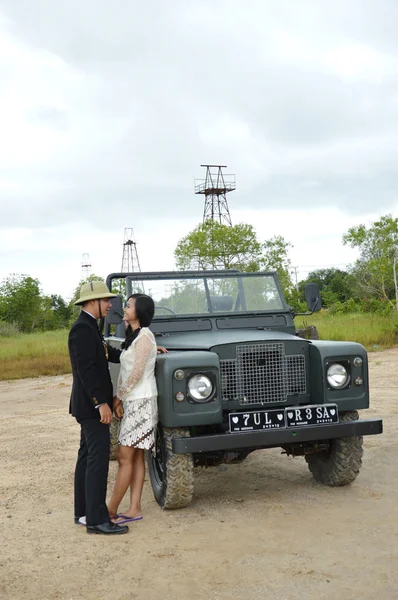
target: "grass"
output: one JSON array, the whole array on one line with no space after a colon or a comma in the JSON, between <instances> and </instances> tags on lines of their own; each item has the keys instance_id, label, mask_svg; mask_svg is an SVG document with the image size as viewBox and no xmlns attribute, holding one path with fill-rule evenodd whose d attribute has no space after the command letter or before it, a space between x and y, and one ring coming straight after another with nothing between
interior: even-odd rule
<instances>
[{"instance_id":1,"label":"grass","mask_svg":"<svg viewBox=\"0 0 398 600\"><path fill-rule=\"evenodd\" d=\"M48 375L59 375L71 372L67 343L68 330L63 330L26 334L19 334L13 337L0 337L0 380L7 380Z\"/></svg>"},{"instance_id":2,"label":"grass","mask_svg":"<svg viewBox=\"0 0 398 600\"><path fill-rule=\"evenodd\" d=\"M295 324L297 328L307 325L314 325L317 327L320 339L338 341L352 341L360 343L369 351L390 348L398 344L398 313L394 312L387 316L366 313L340 314L332 315L325 311L321 311L310 316L295 318Z\"/></svg>"},{"instance_id":3,"label":"grass","mask_svg":"<svg viewBox=\"0 0 398 600\"><path fill-rule=\"evenodd\" d=\"M63 330L28 334L19 334L12 337L0 337L0 380L7 380L34 377L66 374L71 372L67 343L68 329ZM398 345L398 313L393 313L388 317L370 314L343 314L331 315L324 311L309 316L296 318L295 323L297 328L303 327L307 325L315 325L318 329L320 339L329 340L355 341L361 343L368 351L385 349Z\"/></svg>"}]
</instances>

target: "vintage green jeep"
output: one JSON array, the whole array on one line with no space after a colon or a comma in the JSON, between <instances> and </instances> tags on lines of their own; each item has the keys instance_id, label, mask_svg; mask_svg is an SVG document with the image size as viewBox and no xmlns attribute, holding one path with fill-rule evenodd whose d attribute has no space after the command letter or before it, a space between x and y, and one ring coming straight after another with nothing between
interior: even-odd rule
<instances>
[{"instance_id":1,"label":"vintage green jeep","mask_svg":"<svg viewBox=\"0 0 398 600\"><path fill-rule=\"evenodd\" d=\"M160 345L168 348L168 354L158 354L156 369L159 415L155 451L147 456L150 478L155 499L162 508L172 509L187 506L193 497L195 466L212 466L242 462L253 450L280 447L289 455L304 456L315 480L329 486L339 486L351 483L358 475L361 465L363 435L382 434L382 419L358 420L358 409L369 408L368 360L365 348L358 343L309 340L298 337L293 320L296 313L286 304L276 273L270 272L245 273L229 270L218 271L111 274L107 279L108 288L123 287L127 297L138 290L148 294L155 300L156 310L151 327ZM105 336L112 345L119 347L124 337L124 324L122 320L122 296L113 299L113 307L105 321ZM318 286L310 283L305 292L309 312L319 310L321 305ZM116 387L119 365L110 365L111 376Z\"/></svg>"}]
</instances>

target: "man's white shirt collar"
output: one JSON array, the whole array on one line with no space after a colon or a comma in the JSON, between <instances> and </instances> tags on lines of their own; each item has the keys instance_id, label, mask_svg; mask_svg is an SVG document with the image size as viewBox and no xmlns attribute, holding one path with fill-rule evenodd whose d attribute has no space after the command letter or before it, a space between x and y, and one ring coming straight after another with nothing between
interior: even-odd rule
<instances>
[{"instance_id":1,"label":"man's white shirt collar","mask_svg":"<svg viewBox=\"0 0 398 600\"><path fill-rule=\"evenodd\" d=\"M97 320L92 314L88 312L83 309L82 308L82 312L84 312L94 319L95 320Z\"/></svg>"}]
</instances>

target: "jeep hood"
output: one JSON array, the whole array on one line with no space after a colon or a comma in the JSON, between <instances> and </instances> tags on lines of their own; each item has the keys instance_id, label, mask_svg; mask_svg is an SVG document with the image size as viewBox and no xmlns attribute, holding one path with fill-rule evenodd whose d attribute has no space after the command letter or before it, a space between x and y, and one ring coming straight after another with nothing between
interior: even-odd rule
<instances>
[{"instance_id":1,"label":"jeep hood","mask_svg":"<svg viewBox=\"0 0 398 600\"><path fill-rule=\"evenodd\" d=\"M251 330L236 330L222 331L212 330L214 331L192 332L180 332L172 333L157 337L157 344L165 347L169 350L210 350L216 346L240 343L245 343L300 340L301 343L308 341L291 334L285 333L279 331Z\"/></svg>"}]
</instances>

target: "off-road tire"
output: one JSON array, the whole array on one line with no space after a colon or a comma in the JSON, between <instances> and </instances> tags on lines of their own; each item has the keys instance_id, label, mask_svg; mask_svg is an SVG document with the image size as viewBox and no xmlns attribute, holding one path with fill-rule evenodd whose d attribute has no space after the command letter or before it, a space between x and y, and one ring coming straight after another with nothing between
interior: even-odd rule
<instances>
[{"instance_id":1,"label":"off-road tire","mask_svg":"<svg viewBox=\"0 0 398 600\"><path fill-rule=\"evenodd\" d=\"M308 467L314 478L318 482L328 486L343 486L352 483L358 475L362 464L363 446L363 436L355 436L335 439L330 441L330 447L328 451L307 455L305 457ZM358 412L356 410L340 414L340 421L353 421L359 418Z\"/></svg>"},{"instance_id":2,"label":"off-road tire","mask_svg":"<svg viewBox=\"0 0 398 600\"><path fill-rule=\"evenodd\" d=\"M194 488L194 471L192 454L174 454L172 450L172 439L178 437L189 437L189 430L182 428L166 428L159 425L157 429L156 452L155 457L150 450L147 454L148 470L154 496L158 504L164 509L173 509L182 508L188 505L192 500Z\"/></svg>"},{"instance_id":3,"label":"off-road tire","mask_svg":"<svg viewBox=\"0 0 398 600\"><path fill-rule=\"evenodd\" d=\"M112 419L110 426L110 460L116 460L117 456L118 448L118 437L120 424L120 420L118 420L113 414Z\"/></svg>"}]
</instances>

